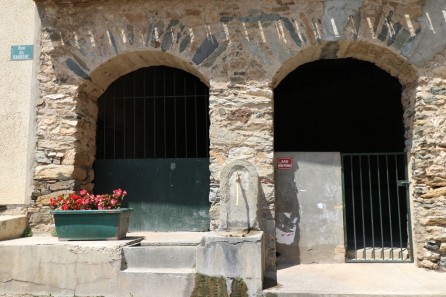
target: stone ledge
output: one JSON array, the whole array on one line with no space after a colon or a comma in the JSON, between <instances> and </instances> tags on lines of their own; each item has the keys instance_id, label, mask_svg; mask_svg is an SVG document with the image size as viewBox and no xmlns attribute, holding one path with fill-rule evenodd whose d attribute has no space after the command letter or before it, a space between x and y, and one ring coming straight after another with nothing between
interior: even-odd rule
<instances>
[{"instance_id":1,"label":"stone ledge","mask_svg":"<svg viewBox=\"0 0 446 297\"><path fill-rule=\"evenodd\" d=\"M143 239L139 237L129 237L125 240L107 241L60 241L55 237L29 237L0 242L0 292L6 296L14 296L19 292L33 296L104 296L117 297L118 286L117 281L122 268L122 247L139 243Z\"/></svg>"},{"instance_id":2,"label":"stone ledge","mask_svg":"<svg viewBox=\"0 0 446 297\"><path fill-rule=\"evenodd\" d=\"M22 215L4 215L0 217L0 241L13 239L21 237L28 225L28 220L26 216Z\"/></svg>"}]
</instances>

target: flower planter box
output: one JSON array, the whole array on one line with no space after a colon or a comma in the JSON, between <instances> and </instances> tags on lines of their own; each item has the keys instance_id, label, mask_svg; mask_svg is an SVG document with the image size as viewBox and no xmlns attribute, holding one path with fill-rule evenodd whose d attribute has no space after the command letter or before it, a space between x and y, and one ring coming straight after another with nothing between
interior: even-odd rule
<instances>
[{"instance_id":1,"label":"flower planter box","mask_svg":"<svg viewBox=\"0 0 446 297\"><path fill-rule=\"evenodd\" d=\"M115 240L125 238L128 230L129 222L132 209L126 208L119 208L121 209L99 210L55 210L51 211L54 217L56 230L59 240L65 241L68 240Z\"/></svg>"}]
</instances>

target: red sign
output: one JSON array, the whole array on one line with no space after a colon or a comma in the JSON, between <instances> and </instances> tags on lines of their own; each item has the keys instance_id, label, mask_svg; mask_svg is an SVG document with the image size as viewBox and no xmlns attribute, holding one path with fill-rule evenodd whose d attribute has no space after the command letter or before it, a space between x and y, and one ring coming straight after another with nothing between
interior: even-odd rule
<instances>
[{"instance_id":1,"label":"red sign","mask_svg":"<svg viewBox=\"0 0 446 297\"><path fill-rule=\"evenodd\" d=\"M283 169L287 170L292 169L293 162L293 158L277 158L277 169Z\"/></svg>"}]
</instances>

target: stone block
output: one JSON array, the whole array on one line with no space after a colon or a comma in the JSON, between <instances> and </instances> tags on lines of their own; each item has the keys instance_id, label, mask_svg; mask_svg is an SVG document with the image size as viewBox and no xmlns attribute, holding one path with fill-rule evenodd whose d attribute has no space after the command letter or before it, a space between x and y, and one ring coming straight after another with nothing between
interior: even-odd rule
<instances>
[{"instance_id":1,"label":"stone block","mask_svg":"<svg viewBox=\"0 0 446 297\"><path fill-rule=\"evenodd\" d=\"M259 181L256 169L251 163L241 160L237 160L230 163L224 167L221 173L221 204L220 229L229 231L246 230L258 229L258 215L257 213L259 197Z\"/></svg>"},{"instance_id":2,"label":"stone block","mask_svg":"<svg viewBox=\"0 0 446 297\"><path fill-rule=\"evenodd\" d=\"M442 188L438 188L431 190L425 194L420 197L425 199L430 198L432 198L446 195L446 187L440 187Z\"/></svg>"},{"instance_id":3,"label":"stone block","mask_svg":"<svg viewBox=\"0 0 446 297\"><path fill-rule=\"evenodd\" d=\"M74 180L65 180L67 181L62 181L54 183L49 185L50 190L54 191L67 190L74 188L75 182Z\"/></svg>"},{"instance_id":4,"label":"stone block","mask_svg":"<svg viewBox=\"0 0 446 297\"><path fill-rule=\"evenodd\" d=\"M13 216L7 215L5 216L0 216L0 241L13 239L21 237L24 231L27 227L28 225L28 221L27 217L22 215L17 216Z\"/></svg>"},{"instance_id":5,"label":"stone block","mask_svg":"<svg viewBox=\"0 0 446 297\"><path fill-rule=\"evenodd\" d=\"M130 295L118 295L118 280L121 269L122 247L129 244L134 244L136 240L105 241L93 242L59 242L57 238L49 237L30 237L11 241L0 242L0 292L8 296L13 296L19 292L24 295L41 296L100 296L117 297Z\"/></svg>"},{"instance_id":6,"label":"stone block","mask_svg":"<svg viewBox=\"0 0 446 297\"><path fill-rule=\"evenodd\" d=\"M196 260L196 246L136 246L134 247L125 247L123 250L125 259L128 267L131 268L187 268L191 269L195 268Z\"/></svg>"},{"instance_id":7,"label":"stone block","mask_svg":"<svg viewBox=\"0 0 446 297\"><path fill-rule=\"evenodd\" d=\"M446 226L446 217L442 216L433 216L425 218L424 217L421 221L421 224L424 226Z\"/></svg>"},{"instance_id":8,"label":"stone block","mask_svg":"<svg viewBox=\"0 0 446 297\"><path fill-rule=\"evenodd\" d=\"M125 270L120 273L119 277L118 296L131 296L136 297L161 296L190 297L194 286L194 271L190 270L166 269L160 270Z\"/></svg>"},{"instance_id":9,"label":"stone block","mask_svg":"<svg viewBox=\"0 0 446 297\"><path fill-rule=\"evenodd\" d=\"M36 201L36 204L41 205L50 205L50 200L51 198L55 198L60 195L67 195L71 193L73 193L73 191L67 190L63 191L57 191L50 194L39 196ZM51 186L50 187L51 189Z\"/></svg>"},{"instance_id":10,"label":"stone block","mask_svg":"<svg viewBox=\"0 0 446 297\"><path fill-rule=\"evenodd\" d=\"M239 232L220 232L210 233L206 236L204 244L197 249L197 265L196 269L198 274L208 276L217 277L221 276L226 278L228 283L233 279L238 279L246 284L248 291L247 297L261 296L264 271L264 255L263 232L259 231L255 231L246 234Z\"/></svg>"},{"instance_id":11,"label":"stone block","mask_svg":"<svg viewBox=\"0 0 446 297\"><path fill-rule=\"evenodd\" d=\"M38 209L40 210L29 214L29 222L32 228L33 227L37 226L44 227L39 225L44 225L44 226L48 225L52 223L52 216L49 207L44 207L40 209Z\"/></svg>"},{"instance_id":12,"label":"stone block","mask_svg":"<svg viewBox=\"0 0 446 297\"><path fill-rule=\"evenodd\" d=\"M43 165L35 167L35 179L40 180L46 180L50 179L59 180L70 180L68 179L84 180L86 177L86 173L85 169L71 165L56 165Z\"/></svg>"},{"instance_id":13,"label":"stone block","mask_svg":"<svg viewBox=\"0 0 446 297\"><path fill-rule=\"evenodd\" d=\"M48 159L43 151L39 151L35 153L37 154L36 155L35 158L36 162L40 163L44 163L49 164L51 163L51 160Z\"/></svg>"}]
</instances>

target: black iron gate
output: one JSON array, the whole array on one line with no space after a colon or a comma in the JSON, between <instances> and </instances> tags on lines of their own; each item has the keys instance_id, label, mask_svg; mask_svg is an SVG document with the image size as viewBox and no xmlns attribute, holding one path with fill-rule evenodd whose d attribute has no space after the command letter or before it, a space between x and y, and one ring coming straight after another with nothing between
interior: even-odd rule
<instances>
[{"instance_id":1,"label":"black iron gate","mask_svg":"<svg viewBox=\"0 0 446 297\"><path fill-rule=\"evenodd\" d=\"M164 66L157 66L141 69L121 77L111 85L98 101L97 144L95 168L95 192L111 192L114 188L121 187L129 191L124 204L134 209L130 230L173 231L185 230L192 231L201 231L209 229L209 139L208 135L209 125L209 88L192 75L184 71Z\"/></svg>"},{"instance_id":2,"label":"black iron gate","mask_svg":"<svg viewBox=\"0 0 446 297\"><path fill-rule=\"evenodd\" d=\"M379 153L374 154L342 154L344 205L346 256L347 262L412 262L413 260L408 193L407 162L405 153Z\"/></svg>"}]
</instances>

